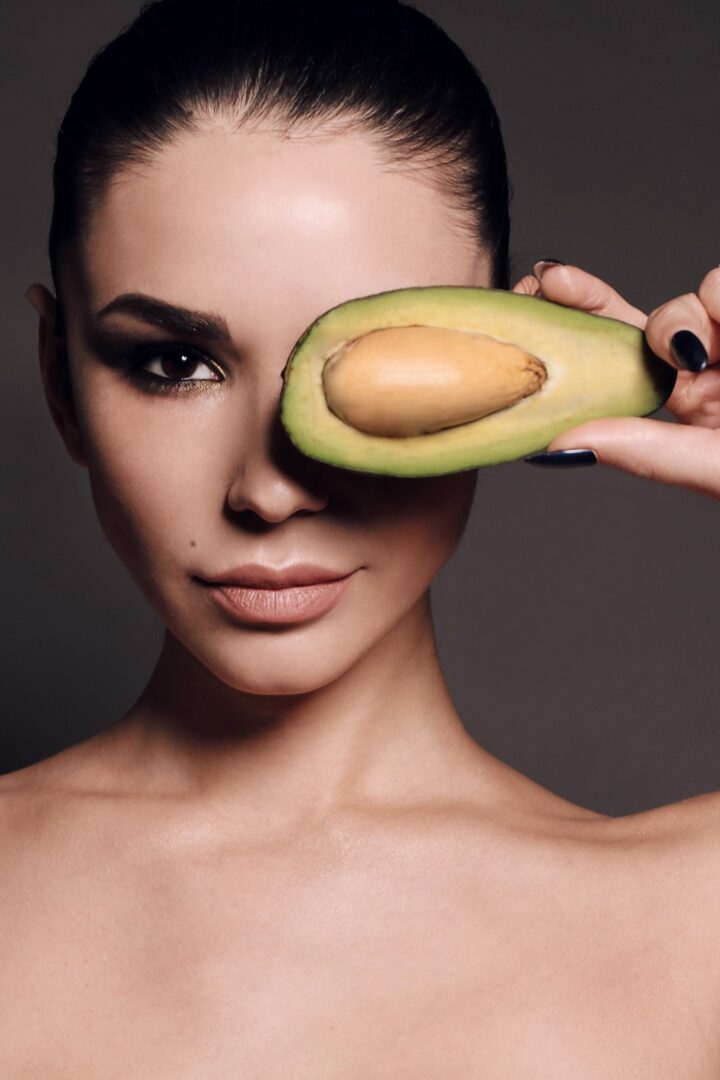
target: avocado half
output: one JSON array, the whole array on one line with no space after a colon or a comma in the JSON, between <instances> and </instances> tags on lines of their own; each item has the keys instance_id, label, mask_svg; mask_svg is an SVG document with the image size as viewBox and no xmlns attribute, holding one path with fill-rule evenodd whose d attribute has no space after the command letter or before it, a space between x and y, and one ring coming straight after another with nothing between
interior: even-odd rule
<instances>
[{"instance_id":1,"label":"avocado half","mask_svg":"<svg viewBox=\"0 0 720 1080\"><path fill-rule=\"evenodd\" d=\"M282 372L281 421L293 444L306 456L346 469L399 476L437 475L509 461L543 449L559 433L595 417L646 415L660 408L672 392L678 372L649 349L643 331L624 322L587 313L536 297L488 288L457 286L427 286L391 290L348 300L319 315L298 339Z\"/></svg>"}]
</instances>

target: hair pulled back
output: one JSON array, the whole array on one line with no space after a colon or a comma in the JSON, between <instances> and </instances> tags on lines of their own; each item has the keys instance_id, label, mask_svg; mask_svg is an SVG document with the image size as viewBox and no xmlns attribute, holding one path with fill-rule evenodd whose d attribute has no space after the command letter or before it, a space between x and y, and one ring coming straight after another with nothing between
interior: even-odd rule
<instances>
[{"instance_id":1,"label":"hair pulled back","mask_svg":"<svg viewBox=\"0 0 720 1080\"><path fill-rule=\"evenodd\" d=\"M375 133L389 162L407 168L429 169L449 204L468 217L468 227L492 255L492 286L509 288L509 202L512 195L498 116L482 77L464 53L432 19L399 0L154 0L143 4L136 19L93 56L73 96L58 132L53 173L53 210L47 245L54 287L60 303L59 322L63 320L58 264L61 248L79 241L106 186L121 170L146 165L173 139L220 115L238 127L266 124L288 132L295 125L341 123Z\"/></svg>"}]
</instances>

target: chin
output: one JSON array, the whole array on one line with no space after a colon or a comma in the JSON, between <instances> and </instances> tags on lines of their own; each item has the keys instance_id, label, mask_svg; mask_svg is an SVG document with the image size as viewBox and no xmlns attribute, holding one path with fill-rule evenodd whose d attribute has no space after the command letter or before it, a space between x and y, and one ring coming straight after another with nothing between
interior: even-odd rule
<instances>
[{"instance_id":1,"label":"chin","mask_svg":"<svg viewBox=\"0 0 720 1080\"><path fill-rule=\"evenodd\" d=\"M251 640L208 634L200 640L181 639L184 646L212 676L225 686L243 693L263 696L307 694L335 681L359 659L357 633L345 649L336 632L331 642L322 643L315 634L303 641L300 635L308 630L307 626L294 631L264 632Z\"/></svg>"}]
</instances>

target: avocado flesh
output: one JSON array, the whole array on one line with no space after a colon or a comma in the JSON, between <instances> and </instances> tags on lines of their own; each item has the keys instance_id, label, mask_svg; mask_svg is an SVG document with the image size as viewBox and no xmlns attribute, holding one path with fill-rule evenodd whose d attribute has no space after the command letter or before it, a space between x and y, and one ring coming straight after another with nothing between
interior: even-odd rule
<instances>
[{"instance_id":1,"label":"avocado flesh","mask_svg":"<svg viewBox=\"0 0 720 1080\"><path fill-rule=\"evenodd\" d=\"M540 298L500 290L461 286L424 286L382 292L345 301L320 315L297 341L284 368L280 418L293 444L305 455L345 469L398 476L430 476L513 460L542 449L558 434L590 419L613 416L645 416L661 407L673 391L677 370L652 353L641 330L625 323L566 307ZM350 344L372 332L393 327L438 327L486 336L519 348L542 363L548 375L538 390L510 405L476 419L420 434L395 436L372 434L353 427L332 411L325 394L323 374L327 362Z\"/></svg>"}]
</instances>

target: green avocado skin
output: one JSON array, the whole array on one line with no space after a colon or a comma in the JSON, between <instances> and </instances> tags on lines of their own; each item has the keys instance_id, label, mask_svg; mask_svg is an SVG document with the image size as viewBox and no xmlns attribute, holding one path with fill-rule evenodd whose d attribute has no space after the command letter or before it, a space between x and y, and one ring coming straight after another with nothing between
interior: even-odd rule
<instances>
[{"instance_id":1,"label":"green avocado skin","mask_svg":"<svg viewBox=\"0 0 720 1080\"><path fill-rule=\"evenodd\" d=\"M650 351L643 331L623 322L583 312L536 297L501 290L464 286L423 286L382 292L347 300L318 316L297 340L284 367L280 411L281 421L294 446L307 456L334 466L356 471L407 477L438 475L515 460L545 448L558 434L590 419L614 416L645 416L659 409L673 392L677 370ZM525 349L544 363L549 375L538 392L490 416L432 433L398 438L375 436L350 427L331 411L323 394L322 371L328 356L348 341L379 328L411 325L427 325L487 334Z\"/></svg>"}]
</instances>

